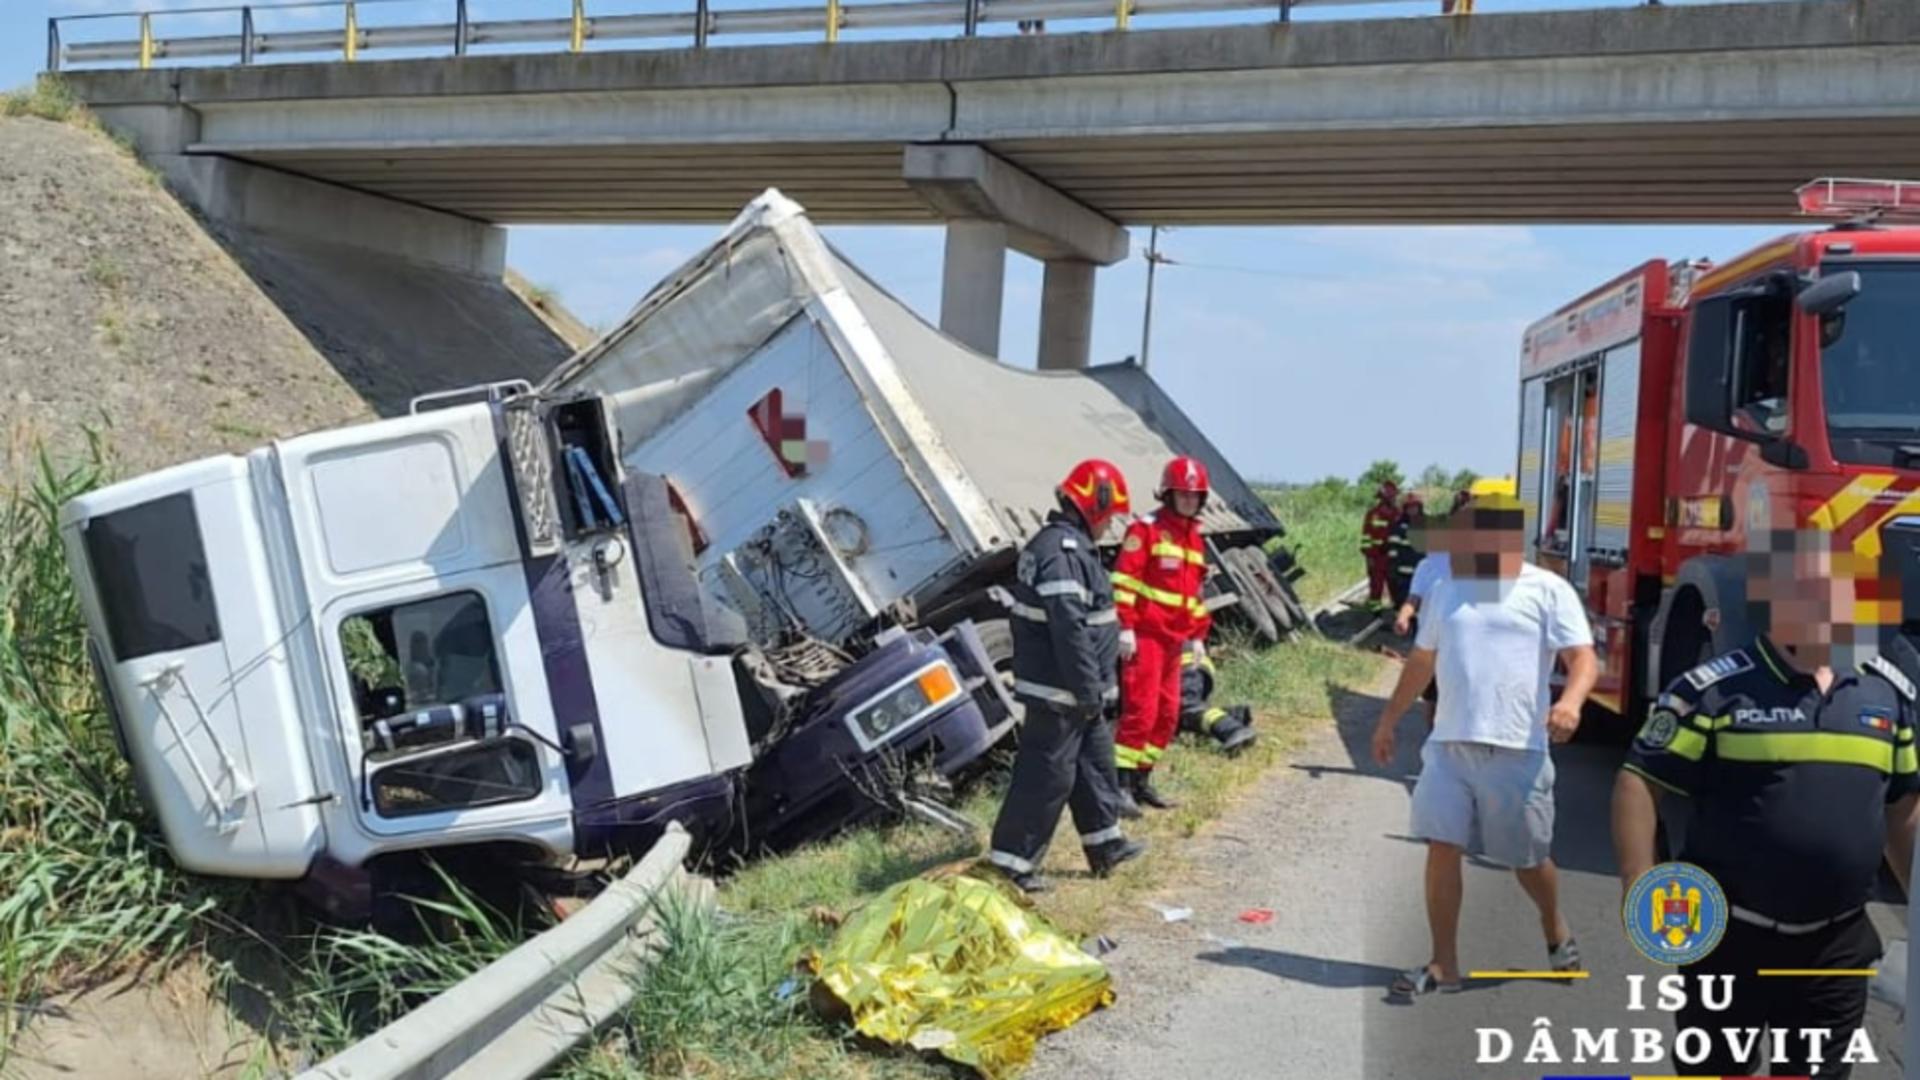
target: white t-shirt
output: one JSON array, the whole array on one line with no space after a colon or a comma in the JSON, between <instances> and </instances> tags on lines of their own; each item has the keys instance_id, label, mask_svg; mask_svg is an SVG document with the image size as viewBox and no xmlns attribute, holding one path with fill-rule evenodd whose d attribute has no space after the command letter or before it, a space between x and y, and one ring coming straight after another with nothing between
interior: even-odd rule
<instances>
[{"instance_id":1,"label":"white t-shirt","mask_svg":"<svg viewBox=\"0 0 1920 1080\"><path fill-rule=\"evenodd\" d=\"M1451 578L1451 559L1448 554L1440 552L1426 554L1415 567L1409 587L1410 596L1424 601L1437 583Z\"/></svg>"},{"instance_id":2,"label":"white t-shirt","mask_svg":"<svg viewBox=\"0 0 1920 1080\"><path fill-rule=\"evenodd\" d=\"M1511 581L1451 577L1436 584L1423 605L1416 647L1437 650L1438 712L1431 740L1469 742L1543 752L1549 744L1544 722L1552 701L1549 682L1557 652L1594 642L1582 602L1570 584L1560 576L1530 564L1523 564L1520 575Z\"/></svg>"}]
</instances>

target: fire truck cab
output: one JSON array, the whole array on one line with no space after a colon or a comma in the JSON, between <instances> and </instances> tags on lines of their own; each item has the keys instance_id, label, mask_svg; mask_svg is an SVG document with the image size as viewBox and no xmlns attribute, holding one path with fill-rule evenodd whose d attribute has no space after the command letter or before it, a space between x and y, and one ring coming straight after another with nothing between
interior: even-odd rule
<instances>
[{"instance_id":1,"label":"fire truck cab","mask_svg":"<svg viewBox=\"0 0 1920 1080\"><path fill-rule=\"evenodd\" d=\"M1920 552L1920 296L1920 229L1886 224L1920 208L1920 184L1885 181L1819 181L1799 191L1803 212L1848 217L1833 228L1783 237L1724 264L1648 261L1530 326L1522 345L1518 495L1526 507L1530 558L1567 577L1586 600L1603 666L1595 699L1629 721L1668 682L1711 655L1749 638L1742 561L1748 530L1786 521L1827 530L1879 571L1862 584L1855 621L1894 630L1902 623L1898 581L1920 585L1920 572L1900 573Z\"/></svg>"}]
</instances>

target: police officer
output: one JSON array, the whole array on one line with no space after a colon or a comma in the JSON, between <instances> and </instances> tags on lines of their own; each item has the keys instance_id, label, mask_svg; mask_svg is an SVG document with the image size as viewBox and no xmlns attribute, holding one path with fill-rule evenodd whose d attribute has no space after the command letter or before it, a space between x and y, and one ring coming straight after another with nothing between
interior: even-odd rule
<instances>
[{"instance_id":1,"label":"police officer","mask_svg":"<svg viewBox=\"0 0 1920 1080\"><path fill-rule=\"evenodd\" d=\"M1655 864L1656 799L1663 793L1691 800L1691 817L1676 857L1709 871L1725 891L1731 915L1721 943L1687 973L1734 976L1731 1009L1708 1012L1697 992L1676 1018L1677 1029L1785 1029L1788 1060L1767 1062L1775 1073L1843 1077L1851 1071L1840 1059L1864 1015L1869 981L1857 976L1759 977L1758 969L1868 969L1881 955L1880 941L1864 911L1884 853L1903 887L1908 881L1920 791L1913 727L1915 688L1909 676L1883 655L1850 667L1832 642L1848 639L1854 594L1850 580L1834 578L1828 533L1758 530L1770 543L1749 559L1748 587L1759 637L1681 676L1657 699L1618 776L1613 797L1613 835L1625 889ZM1715 1038L1711 1057L1684 1070L1709 1075L1750 1075L1723 1039ZM1804 1028L1826 1031L1816 1062ZM1758 1053L1771 1058L1774 1035L1760 1041Z\"/></svg>"},{"instance_id":2,"label":"police officer","mask_svg":"<svg viewBox=\"0 0 1920 1080\"><path fill-rule=\"evenodd\" d=\"M988 861L1025 892L1039 892L1048 886L1037 870L1065 805L1070 807L1090 868L1099 877L1143 853L1146 845L1125 838L1119 824L1119 794L1115 777L1112 718L1118 702L1117 669L1120 627L1109 576L1096 551L1095 539L1114 516L1128 508L1128 494L1122 474L1109 462L1091 459L1077 464L1057 490L1059 507L1020 554L1011 597L1014 691L1026 710L1009 790L994 828Z\"/></svg>"}]
</instances>

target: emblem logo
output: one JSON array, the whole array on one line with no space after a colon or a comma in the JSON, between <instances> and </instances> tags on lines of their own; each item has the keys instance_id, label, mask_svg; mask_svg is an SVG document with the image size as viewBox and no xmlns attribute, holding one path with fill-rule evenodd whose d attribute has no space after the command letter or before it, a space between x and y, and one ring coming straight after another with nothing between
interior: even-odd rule
<instances>
[{"instance_id":1,"label":"emblem logo","mask_svg":"<svg viewBox=\"0 0 1920 1080\"><path fill-rule=\"evenodd\" d=\"M1646 749L1659 750L1669 746L1677 734L1679 725L1677 718L1671 712L1657 711L1651 715L1638 736L1638 740Z\"/></svg>"},{"instance_id":2,"label":"emblem logo","mask_svg":"<svg viewBox=\"0 0 1920 1080\"><path fill-rule=\"evenodd\" d=\"M1659 963L1679 966L1696 962L1707 956L1721 941L1728 919L1728 905L1724 892L1710 874L1692 863L1668 862L1654 866L1635 881L1623 906L1623 919L1630 942L1647 958Z\"/></svg>"}]
</instances>

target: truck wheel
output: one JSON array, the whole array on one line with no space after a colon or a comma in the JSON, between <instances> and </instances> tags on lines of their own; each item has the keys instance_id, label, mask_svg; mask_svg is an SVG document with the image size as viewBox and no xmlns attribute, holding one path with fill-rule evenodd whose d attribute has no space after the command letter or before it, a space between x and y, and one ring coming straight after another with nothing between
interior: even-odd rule
<instances>
[{"instance_id":1,"label":"truck wheel","mask_svg":"<svg viewBox=\"0 0 1920 1080\"><path fill-rule=\"evenodd\" d=\"M993 673L1007 690L1013 703L1014 725L1008 737L1003 740L1003 744L1017 743L1023 712L1019 699L1012 696L1012 681L1013 642L1010 619L999 618L974 622L975 629L991 665Z\"/></svg>"},{"instance_id":2,"label":"truck wheel","mask_svg":"<svg viewBox=\"0 0 1920 1080\"><path fill-rule=\"evenodd\" d=\"M1238 601L1231 609L1261 638L1270 643L1276 643L1282 639L1283 635L1264 599L1262 589L1256 575L1250 572L1245 557L1246 549L1231 549L1220 552L1221 564L1233 586Z\"/></svg>"}]
</instances>

